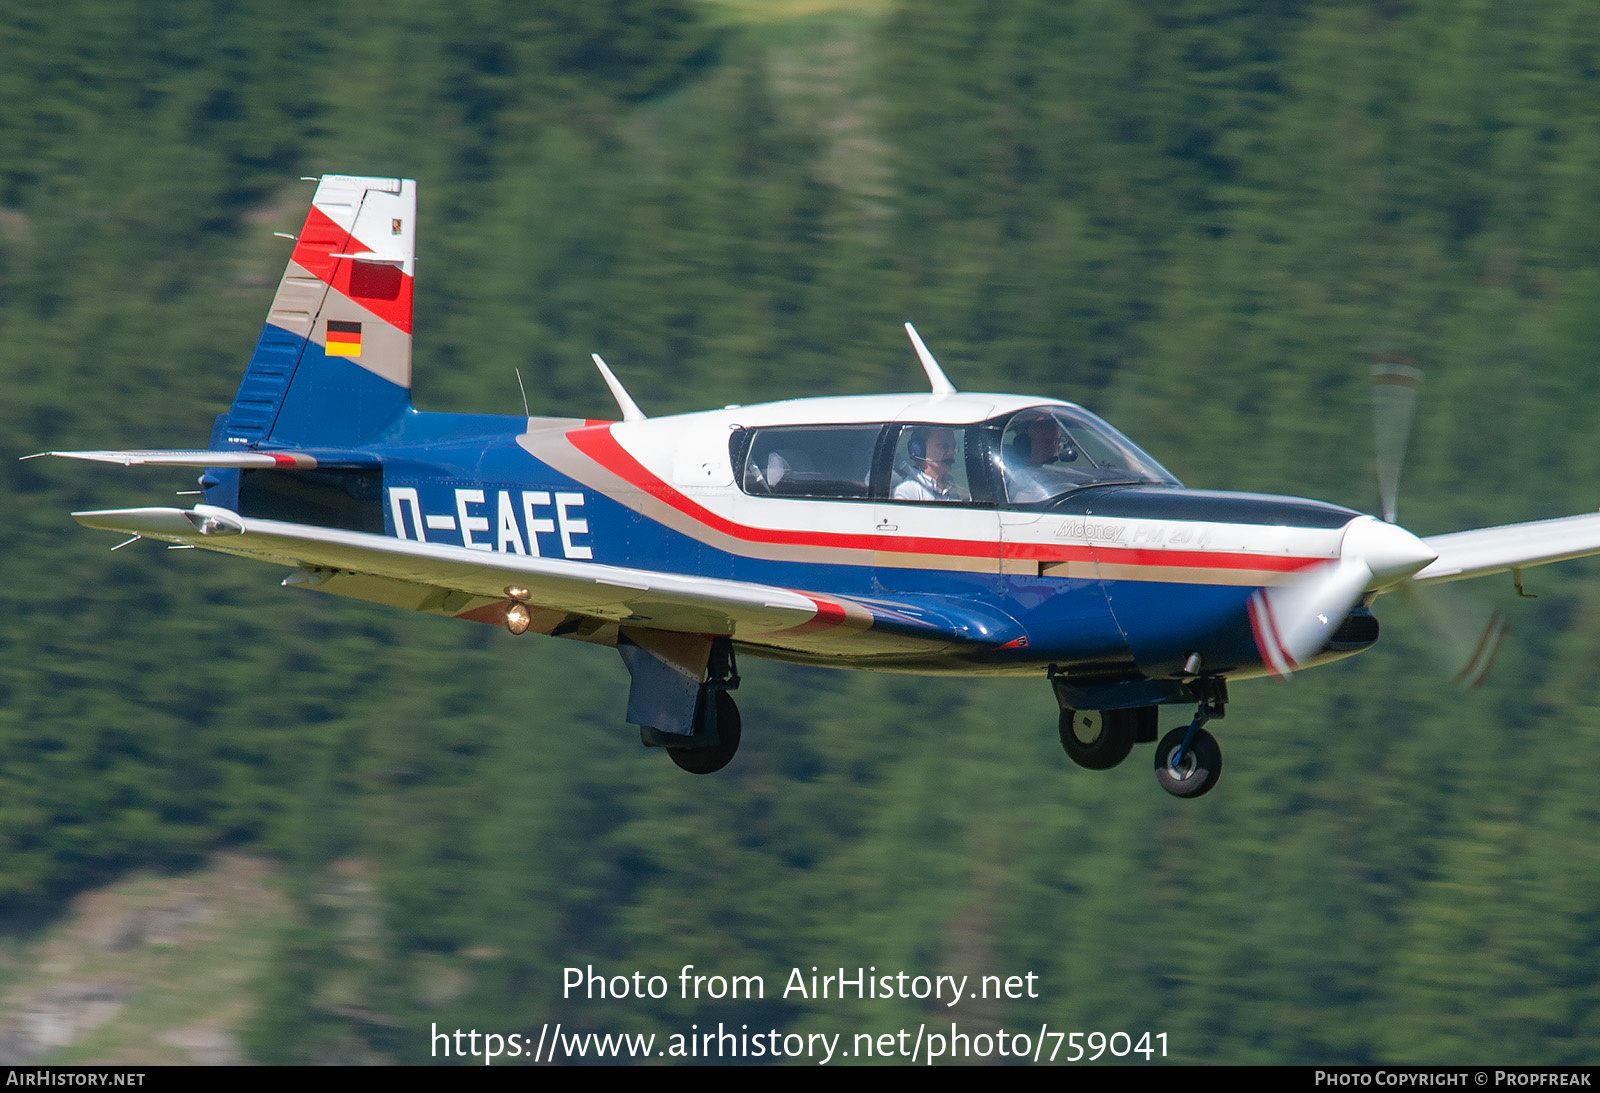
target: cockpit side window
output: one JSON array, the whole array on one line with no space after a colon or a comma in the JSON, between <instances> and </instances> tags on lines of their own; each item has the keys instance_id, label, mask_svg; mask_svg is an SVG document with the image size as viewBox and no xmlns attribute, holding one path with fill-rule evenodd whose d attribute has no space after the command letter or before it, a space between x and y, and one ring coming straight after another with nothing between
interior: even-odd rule
<instances>
[{"instance_id":1,"label":"cockpit side window","mask_svg":"<svg viewBox=\"0 0 1600 1093\"><path fill-rule=\"evenodd\" d=\"M1045 502L1086 486L1121 484L1179 485L1178 480L1125 437L1095 416L1072 407L1040 407L1019 411L1005 422L997 455L1008 504L1024 506Z\"/></svg>"},{"instance_id":2,"label":"cockpit side window","mask_svg":"<svg viewBox=\"0 0 1600 1093\"><path fill-rule=\"evenodd\" d=\"M740 430L732 437L731 448L735 466L741 468L739 483L743 492L756 496L859 500L871 499L874 458L885 426L876 424L779 426Z\"/></svg>"},{"instance_id":3,"label":"cockpit side window","mask_svg":"<svg viewBox=\"0 0 1600 1093\"><path fill-rule=\"evenodd\" d=\"M905 424L894 430L889 492L891 500L933 503L991 504L992 494L985 455L985 427L937 424Z\"/></svg>"}]
</instances>

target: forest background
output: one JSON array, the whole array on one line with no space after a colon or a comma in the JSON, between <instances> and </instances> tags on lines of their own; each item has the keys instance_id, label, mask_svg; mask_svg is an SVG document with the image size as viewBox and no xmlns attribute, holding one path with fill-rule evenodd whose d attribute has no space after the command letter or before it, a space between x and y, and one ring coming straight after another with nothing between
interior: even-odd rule
<instances>
[{"instance_id":1,"label":"forest background","mask_svg":"<svg viewBox=\"0 0 1600 1093\"><path fill-rule=\"evenodd\" d=\"M719 777L684 776L624 724L616 655L278 589L278 574L228 559L111 543L70 523L71 509L166 503L188 476L12 459L49 448L199 446L239 380L296 228L319 172L396 175L420 180L415 396L422 409L520 413L519 368L536 414L614 416L587 354L600 350L650 414L805 395L916 389L923 382L898 324L914 320L958 387L1068 397L1104 414L1191 485L1308 495L1371 511L1376 502L1367 378L1373 361L1403 356L1427 372L1399 512L1421 534L1592 510L1600 501L1600 9L1585 0L977 0L855 5L817 0L385 0L381 3L65 0L0 14L0 550L0 920L13 941L49 923L74 893L140 869L185 870L228 847L278 862L292 907L254 992L247 1050L260 1061L427 1060L429 1023L490 1031L687 1031L689 1024L873 1034L954 1017L964 1028L1165 1031L1174 1061L1593 1063L1600 1048L1600 852L1589 758L1599 738L1600 566L1584 561L1529 572L1530 601L1499 578L1456 588L1505 612L1513 628L1489 685L1463 698L1433 666L1424 619L1385 600L1378 648L1285 685L1241 684L1219 733L1229 762L1216 793L1192 803L1159 792L1144 752L1109 774L1069 767L1047 685L829 673L743 660L744 750ZM942 1011L926 1003L774 998L790 967L1038 976L1040 998ZM765 975L765 1002L563 1002L562 968L591 965L608 973ZM373 880L377 904L358 931L330 891L353 861Z\"/></svg>"}]
</instances>

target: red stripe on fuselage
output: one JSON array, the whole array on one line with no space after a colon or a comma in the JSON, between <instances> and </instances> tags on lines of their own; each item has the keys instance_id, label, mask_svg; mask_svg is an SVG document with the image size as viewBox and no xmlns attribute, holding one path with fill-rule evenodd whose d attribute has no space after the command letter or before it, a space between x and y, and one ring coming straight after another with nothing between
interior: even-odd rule
<instances>
[{"instance_id":1,"label":"red stripe on fuselage","mask_svg":"<svg viewBox=\"0 0 1600 1093\"><path fill-rule=\"evenodd\" d=\"M413 303L413 278L397 269L398 279L389 274L380 279L384 287L382 295L362 295L352 291L352 277L356 275L357 260L334 258L334 254L347 254L373 250L346 231L314 205L310 210L294 250L292 261L334 289L405 333L411 334Z\"/></svg>"},{"instance_id":2,"label":"red stripe on fuselage","mask_svg":"<svg viewBox=\"0 0 1600 1093\"><path fill-rule=\"evenodd\" d=\"M1008 543L1003 545L1006 559L1049 563L1090 559L1108 564L1143 566L1253 570L1273 572L1292 572L1329 560L1324 558L1227 552L1160 550L1097 545L1093 547L1071 547L1038 543Z\"/></svg>"},{"instance_id":3,"label":"red stripe on fuselage","mask_svg":"<svg viewBox=\"0 0 1600 1093\"><path fill-rule=\"evenodd\" d=\"M608 425L590 425L569 430L566 435L575 448L608 471L713 530L749 542L876 551L880 554L933 555L998 559L993 542L904 536L882 536L763 528L739 524L709 510L672 488L640 463L616 441ZM1079 561L1140 566L1274 572L1291 572L1322 562L1327 558L1224 552L1178 551L1098 546L1009 543L1001 545L1005 559L1047 562Z\"/></svg>"},{"instance_id":4,"label":"red stripe on fuselage","mask_svg":"<svg viewBox=\"0 0 1600 1093\"><path fill-rule=\"evenodd\" d=\"M875 536L841 533L793 531L753 527L736 523L706 509L663 482L618 444L607 425L571 429L566 435L576 448L607 470L647 493L714 530L745 541L790 545L806 545L863 550L883 550L884 540ZM927 539L894 539L895 546L910 552L985 555L992 550L991 544ZM926 544L918 548L909 544Z\"/></svg>"}]
</instances>

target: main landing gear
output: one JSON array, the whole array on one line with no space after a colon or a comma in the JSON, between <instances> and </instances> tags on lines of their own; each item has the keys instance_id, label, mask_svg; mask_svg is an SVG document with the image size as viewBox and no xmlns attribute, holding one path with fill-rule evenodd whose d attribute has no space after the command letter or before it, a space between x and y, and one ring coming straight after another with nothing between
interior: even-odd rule
<instances>
[{"instance_id":1,"label":"main landing gear","mask_svg":"<svg viewBox=\"0 0 1600 1093\"><path fill-rule=\"evenodd\" d=\"M1155 749L1155 772L1158 783L1169 793L1182 798L1196 798L1210 791L1220 776L1222 761L1220 748L1214 736L1203 727L1210 719L1224 717L1227 697L1225 680L1215 677L1196 677L1185 686L1199 701L1191 724L1165 734ZM1087 769L1104 770L1118 766L1130 753L1134 744L1155 742L1158 730L1156 705L1102 711L1062 709L1058 726L1062 748L1073 762Z\"/></svg>"},{"instance_id":2,"label":"main landing gear","mask_svg":"<svg viewBox=\"0 0 1600 1093\"><path fill-rule=\"evenodd\" d=\"M666 750L673 763L684 771L699 775L715 773L728 765L739 748L742 732L742 720L730 690L737 687L739 683L731 642L723 639L713 643L708 669L708 680L701 685L693 725L693 733L682 746L668 746Z\"/></svg>"},{"instance_id":3,"label":"main landing gear","mask_svg":"<svg viewBox=\"0 0 1600 1093\"><path fill-rule=\"evenodd\" d=\"M741 716L730 692L739 686L734 649L729 637L630 630L619 629L616 648L631 676L626 718L639 729L641 745L666 749L671 761L680 769L695 774L711 774L725 768L738 751L742 734Z\"/></svg>"},{"instance_id":4,"label":"main landing gear","mask_svg":"<svg viewBox=\"0 0 1600 1093\"><path fill-rule=\"evenodd\" d=\"M732 696L725 690L712 691L703 688L701 703L703 708L709 706L713 712L708 717L706 713L697 710L694 737L713 736L717 742L709 746L690 746L670 747L666 749L671 759L680 769L693 774L710 774L721 770L732 760L740 744L742 727L740 714ZM707 720L714 720L714 727L707 731Z\"/></svg>"},{"instance_id":5,"label":"main landing gear","mask_svg":"<svg viewBox=\"0 0 1600 1093\"><path fill-rule=\"evenodd\" d=\"M1100 711L1062 709L1059 721L1059 733L1062 747L1073 762L1087 769L1104 770L1117 766L1127 757L1135 743L1155 741L1157 731L1157 708L1152 706Z\"/></svg>"}]
</instances>

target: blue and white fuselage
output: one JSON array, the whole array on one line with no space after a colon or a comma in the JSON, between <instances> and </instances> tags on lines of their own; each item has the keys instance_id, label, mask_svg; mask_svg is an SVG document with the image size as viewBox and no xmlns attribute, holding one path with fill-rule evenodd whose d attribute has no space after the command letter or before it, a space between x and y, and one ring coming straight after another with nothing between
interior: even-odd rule
<instances>
[{"instance_id":1,"label":"blue and white fuselage","mask_svg":"<svg viewBox=\"0 0 1600 1093\"><path fill-rule=\"evenodd\" d=\"M1098 676L1168 675L1192 653L1235 674L1268 670L1249 632L1247 602L1252 592L1337 557L1345 526L1360 514L1315 502L1186 491L1170 482L1090 486L1041 503L1008 504L999 451L976 447L1002 438L1008 416L1062 404L1008 396L961 394L814 399L633 422L411 414L387 441L367 448L382 470L320 471L323 477L382 480L359 521L344 522L391 538L514 558L552 559L790 589L818 599L818 615L807 624L770 631L728 619L715 629L750 649L850 666L966 674L1019 674L1087 668ZM887 455L899 433L942 424L973 434L962 499L946 503L895 500ZM757 489L734 463L741 442L777 434L781 443L831 442L834 427L848 427L864 457L856 477ZM228 476L206 499L248 517L284 515L239 493L239 476ZM497 621L497 605L475 599L454 614ZM242 470L243 481L297 472ZM995 482L975 484L988 467Z\"/></svg>"},{"instance_id":2,"label":"blue and white fuselage","mask_svg":"<svg viewBox=\"0 0 1600 1093\"><path fill-rule=\"evenodd\" d=\"M738 745L735 652L833 666L931 674L1049 676L1062 707L1062 744L1083 766L1114 766L1134 741L1153 739L1156 705L1198 701L1201 711L1180 742L1162 743L1157 771L1168 790L1189 797L1209 790L1221 761L1201 724L1220 713L1228 679L1278 675L1360 651L1378 637L1368 606L1377 594L1405 583L1472 576L1600 551L1600 518L1590 516L1419 539L1391 523L1313 500L1188 490L1127 438L1077 405L1048 399L956 392L913 330L912 341L930 380L931 393L807 399L647 419L596 358L623 411L623 421L421 413L410 406L415 187L408 180L324 177L233 405L217 420L209 450L55 453L103 461L203 467L204 504L191 509L133 509L76 514L81 523L289 566L288 585L617 647L633 679L627 715L688 770L716 770Z\"/></svg>"}]
</instances>

